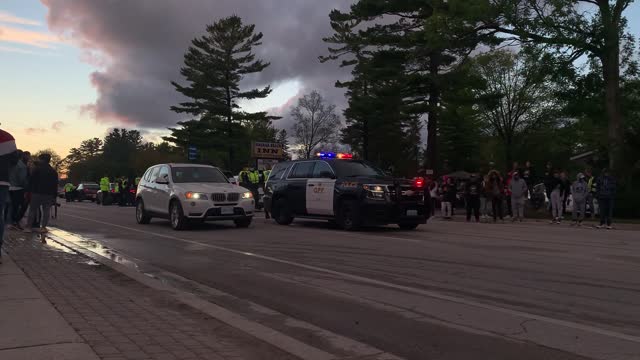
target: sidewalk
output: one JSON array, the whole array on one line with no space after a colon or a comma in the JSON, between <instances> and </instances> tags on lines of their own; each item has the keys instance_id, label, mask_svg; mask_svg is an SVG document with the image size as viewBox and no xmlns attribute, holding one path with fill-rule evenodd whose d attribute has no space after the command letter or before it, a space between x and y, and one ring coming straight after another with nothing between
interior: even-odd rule
<instances>
[{"instance_id":1,"label":"sidewalk","mask_svg":"<svg viewBox=\"0 0 640 360\"><path fill-rule=\"evenodd\" d=\"M60 360L87 360L98 359L97 355L85 341L62 317L25 274L5 253L3 257L3 263L0 268L0 359L7 360L39 360L43 359Z\"/></svg>"},{"instance_id":2,"label":"sidewalk","mask_svg":"<svg viewBox=\"0 0 640 360\"><path fill-rule=\"evenodd\" d=\"M161 291L149 288L113 270L56 243L42 244L39 235L6 232L4 264L0 265L0 359L59 360L187 359L235 360L246 359L266 360L295 359L291 355L185 305L181 304Z\"/></svg>"}]
</instances>

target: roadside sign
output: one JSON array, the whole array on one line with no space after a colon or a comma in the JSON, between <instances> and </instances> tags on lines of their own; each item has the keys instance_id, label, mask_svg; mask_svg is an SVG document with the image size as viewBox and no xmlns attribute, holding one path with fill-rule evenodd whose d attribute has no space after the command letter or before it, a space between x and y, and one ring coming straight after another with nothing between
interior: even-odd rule
<instances>
[{"instance_id":1,"label":"roadside sign","mask_svg":"<svg viewBox=\"0 0 640 360\"><path fill-rule=\"evenodd\" d=\"M188 159L191 160L196 160L198 155L198 151L196 147L191 145L188 148Z\"/></svg>"},{"instance_id":2,"label":"roadside sign","mask_svg":"<svg viewBox=\"0 0 640 360\"><path fill-rule=\"evenodd\" d=\"M284 159L284 150L282 145L277 143L257 142L252 142L252 155L254 158L271 159Z\"/></svg>"}]
</instances>

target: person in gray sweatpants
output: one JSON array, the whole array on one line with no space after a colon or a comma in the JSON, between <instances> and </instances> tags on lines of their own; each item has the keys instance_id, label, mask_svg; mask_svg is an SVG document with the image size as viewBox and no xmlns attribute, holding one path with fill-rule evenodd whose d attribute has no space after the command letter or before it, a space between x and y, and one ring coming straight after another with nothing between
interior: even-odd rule
<instances>
[{"instance_id":1,"label":"person in gray sweatpants","mask_svg":"<svg viewBox=\"0 0 640 360\"><path fill-rule=\"evenodd\" d=\"M512 175L512 179L509 185L509 190L511 194L511 199L513 210L513 214L512 221L518 220L522 222L524 218L524 211L525 201L527 196L528 188L525 180L521 178L518 171L514 171Z\"/></svg>"},{"instance_id":2,"label":"person in gray sweatpants","mask_svg":"<svg viewBox=\"0 0 640 360\"><path fill-rule=\"evenodd\" d=\"M552 215L552 224L559 224L561 220L562 212L563 185L561 180L559 172L554 171L553 176L549 181L550 195L550 199Z\"/></svg>"},{"instance_id":3,"label":"person in gray sweatpants","mask_svg":"<svg viewBox=\"0 0 640 360\"><path fill-rule=\"evenodd\" d=\"M577 180L572 184L571 188L571 192L573 199L573 221L572 225L581 226L583 221L585 217L586 207L587 198L589 194L589 187L584 175L585 174L579 173L577 176Z\"/></svg>"}]
</instances>

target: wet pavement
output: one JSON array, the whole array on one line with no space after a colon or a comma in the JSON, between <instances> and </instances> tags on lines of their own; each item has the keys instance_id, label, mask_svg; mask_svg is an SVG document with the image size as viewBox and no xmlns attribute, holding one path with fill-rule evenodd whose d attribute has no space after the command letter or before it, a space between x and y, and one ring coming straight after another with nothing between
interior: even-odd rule
<instances>
[{"instance_id":1,"label":"wet pavement","mask_svg":"<svg viewBox=\"0 0 640 360\"><path fill-rule=\"evenodd\" d=\"M516 224L477 224L433 222L412 233L390 228L373 229L360 233L344 233L323 222L299 221L287 228L257 218L250 229L236 229L230 224L206 224L185 232L173 232L166 221L156 219L148 226L135 225L134 210L129 208L97 207L92 204L72 204L62 208L56 224L67 233L53 231L55 235L156 278L164 279L176 286L319 348L335 350L336 345L326 337L308 329L311 325L409 359L580 359L636 359L640 349L640 281L635 275L640 265L640 233L632 231L605 232L534 223Z\"/></svg>"},{"instance_id":2,"label":"wet pavement","mask_svg":"<svg viewBox=\"0 0 640 360\"><path fill-rule=\"evenodd\" d=\"M147 287L114 270L55 241L50 236L28 235L10 232L5 245L9 255L33 282L37 288L101 359L235 359L279 359L294 359L295 357L206 315L182 304L164 293ZM135 264L105 249L103 254L130 266ZM97 244L93 250L99 251Z\"/></svg>"}]
</instances>

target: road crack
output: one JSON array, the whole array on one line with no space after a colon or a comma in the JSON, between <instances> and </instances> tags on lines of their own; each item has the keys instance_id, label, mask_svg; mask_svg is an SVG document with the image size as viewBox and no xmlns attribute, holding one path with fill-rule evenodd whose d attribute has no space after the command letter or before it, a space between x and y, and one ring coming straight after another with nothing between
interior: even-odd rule
<instances>
[{"instance_id":1,"label":"road crack","mask_svg":"<svg viewBox=\"0 0 640 360\"><path fill-rule=\"evenodd\" d=\"M526 319L519 323L521 330L513 333L505 334L509 336L514 336L528 334L528 329L526 328L526 324L529 322L535 321L535 319Z\"/></svg>"}]
</instances>

